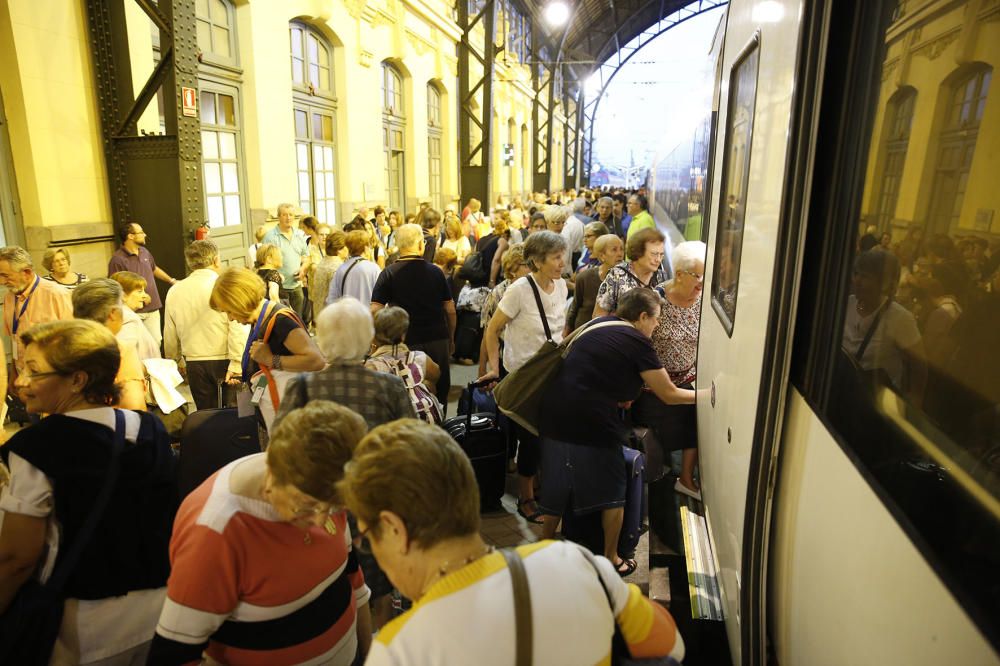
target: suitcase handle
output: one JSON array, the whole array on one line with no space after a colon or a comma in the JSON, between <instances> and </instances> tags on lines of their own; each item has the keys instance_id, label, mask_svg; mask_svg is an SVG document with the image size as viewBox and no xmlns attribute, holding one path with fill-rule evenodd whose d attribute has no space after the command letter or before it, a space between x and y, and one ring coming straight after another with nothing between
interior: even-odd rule
<instances>
[{"instance_id":1,"label":"suitcase handle","mask_svg":"<svg viewBox=\"0 0 1000 666\"><path fill-rule=\"evenodd\" d=\"M485 380L481 382L470 382L467 386L470 402L468 411L466 415L466 426L467 432L471 430L472 416L475 410L475 406L473 398L473 393L474 389L483 387L495 382L496 380L489 379L491 380Z\"/></svg>"}]
</instances>

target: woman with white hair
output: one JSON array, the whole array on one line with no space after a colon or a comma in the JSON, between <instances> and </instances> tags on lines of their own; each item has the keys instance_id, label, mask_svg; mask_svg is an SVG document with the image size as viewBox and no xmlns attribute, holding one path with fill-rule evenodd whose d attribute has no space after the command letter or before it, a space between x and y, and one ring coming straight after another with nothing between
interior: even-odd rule
<instances>
[{"instance_id":1,"label":"woman with white hair","mask_svg":"<svg viewBox=\"0 0 1000 666\"><path fill-rule=\"evenodd\" d=\"M676 276L658 286L664 298L657 326L652 333L652 341L658 357L675 385L682 389L693 389L696 376L696 363L704 274L705 244L700 241L687 241L677 245L671 254ZM701 500L700 489L693 476L697 460L697 426L695 404L665 404L645 387L641 396L634 404L632 414L635 423L652 427L661 445L683 450L681 474L674 487L675 491Z\"/></svg>"}]
</instances>

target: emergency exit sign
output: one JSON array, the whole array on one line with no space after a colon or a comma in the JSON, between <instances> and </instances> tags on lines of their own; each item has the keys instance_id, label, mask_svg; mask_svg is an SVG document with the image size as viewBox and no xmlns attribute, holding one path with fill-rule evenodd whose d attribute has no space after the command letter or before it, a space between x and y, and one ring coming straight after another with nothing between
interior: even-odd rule
<instances>
[{"instance_id":1,"label":"emergency exit sign","mask_svg":"<svg viewBox=\"0 0 1000 666\"><path fill-rule=\"evenodd\" d=\"M194 88L186 87L181 87L182 97L182 114L186 117L197 117L197 102L196 91Z\"/></svg>"}]
</instances>

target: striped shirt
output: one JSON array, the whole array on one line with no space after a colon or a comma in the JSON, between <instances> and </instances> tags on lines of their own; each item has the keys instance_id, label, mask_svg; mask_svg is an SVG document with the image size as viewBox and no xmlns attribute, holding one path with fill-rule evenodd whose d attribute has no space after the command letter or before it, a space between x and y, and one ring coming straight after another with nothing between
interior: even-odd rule
<instances>
[{"instance_id":1,"label":"striped shirt","mask_svg":"<svg viewBox=\"0 0 1000 666\"><path fill-rule=\"evenodd\" d=\"M319 527L309 527L309 544L301 528L283 521L268 502L235 494L229 489L232 470L242 464L263 465L263 453L236 460L217 472L185 499L176 517L170 551L172 571L149 660L150 664L198 662L203 652L216 661L229 664L290 664L311 663L352 664L357 650L356 609L367 602L370 595L350 545L350 535L345 513L332 516L335 534Z\"/></svg>"},{"instance_id":2,"label":"striped shirt","mask_svg":"<svg viewBox=\"0 0 1000 666\"><path fill-rule=\"evenodd\" d=\"M668 611L644 597L634 584L625 585L608 560L596 557L601 578L577 545L566 542L544 541L517 548L523 559L530 590L533 623L533 664L610 664L614 619L601 582L611 595L618 625L634 658L669 656L679 661L684 657L684 644ZM516 640L514 604L510 576L501 553L492 553L436 581L410 611L387 624L376 636L365 666L450 666L462 663L483 666L508 666L515 663Z\"/></svg>"}]
</instances>

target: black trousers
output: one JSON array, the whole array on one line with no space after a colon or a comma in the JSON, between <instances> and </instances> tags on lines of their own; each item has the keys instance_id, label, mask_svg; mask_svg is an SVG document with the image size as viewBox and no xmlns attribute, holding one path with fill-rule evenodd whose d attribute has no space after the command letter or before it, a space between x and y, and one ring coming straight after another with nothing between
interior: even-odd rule
<instances>
[{"instance_id":1,"label":"black trousers","mask_svg":"<svg viewBox=\"0 0 1000 666\"><path fill-rule=\"evenodd\" d=\"M217 408L223 406L218 404L218 386L225 378L229 363L226 359L215 360L186 361L187 379L197 410Z\"/></svg>"},{"instance_id":2,"label":"black trousers","mask_svg":"<svg viewBox=\"0 0 1000 666\"><path fill-rule=\"evenodd\" d=\"M303 316L303 309L305 298L302 286L288 290L283 288L279 289L279 296L281 300L286 300L291 308L301 317Z\"/></svg>"},{"instance_id":3,"label":"black trousers","mask_svg":"<svg viewBox=\"0 0 1000 666\"><path fill-rule=\"evenodd\" d=\"M407 346L412 350L425 352L440 368L440 376L436 385L436 396L441 403L444 410L447 411L448 397L451 388L450 369L450 342L446 339L417 343L411 343L407 340Z\"/></svg>"}]
</instances>

